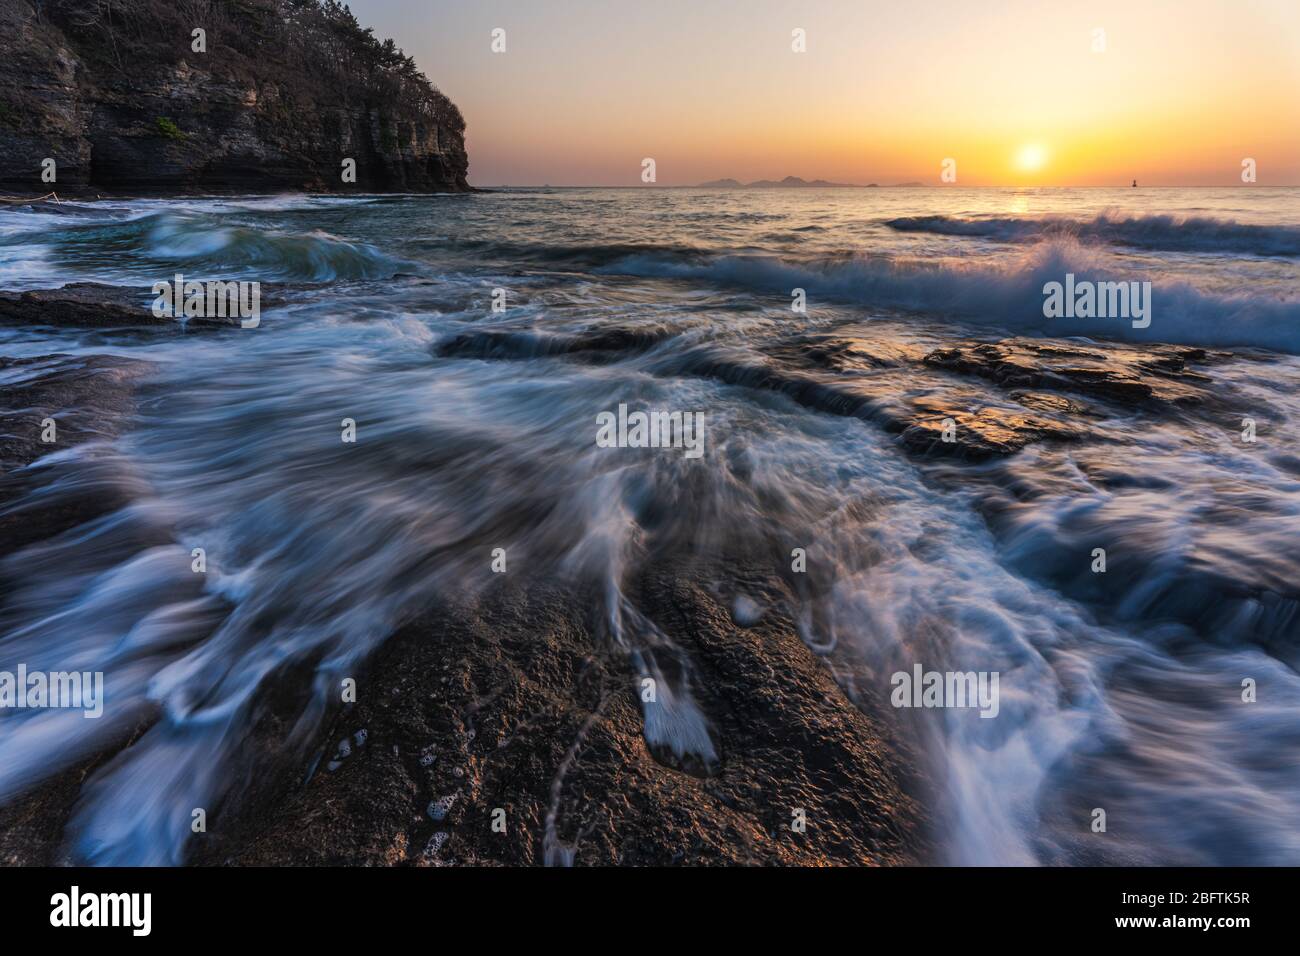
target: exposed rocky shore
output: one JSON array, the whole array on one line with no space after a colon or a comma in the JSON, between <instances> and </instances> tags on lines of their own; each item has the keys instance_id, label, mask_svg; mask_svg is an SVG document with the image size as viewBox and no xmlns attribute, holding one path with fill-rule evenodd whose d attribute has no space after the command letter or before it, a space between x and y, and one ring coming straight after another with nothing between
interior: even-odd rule
<instances>
[{"instance_id":1,"label":"exposed rocky shore","mask_svg":"<svg viewBox=\"0 0 1300 956\"><path fill-rule=\"evenodd\" d=\"M844 693L822 661L801 640L786 607L794 601L792 586L756 555L736 554L726 569L692 567L687 556L649 570L635 586L646 600L672 611L659 625L688 651L700 671L696 691L713 727L721 760L713 767L684 767L646 747L633 662L599 633L595 596L542 580L510 580L459 606L435 607L401 627L363 673L358 704L341 706L311 753L282 753L280 727L259 725L250 742L257 771L249 791L191 844L191 861L198 864L776 864L897 864L924 860L930 843L917 797L924 784L907 745ZM24 466L88 440L111 438L135 409L134 385L149 364L110 356L51 356L31 361L27 382L3 392L0 503L13 502L40 480ZM127 730L114 746L47 780L0 810L0 862L27 866L71 861L64 831L87 779L154 722L155 714ZM183 334L179 323L154 318L144 304L118 287L83 282L60 289L0 295L0 322L163 335ZM127 504L97 496L68 506L8 515L0 527L0 558ZM724 578L742 585L769 613L736 619L730 594L716 593L699 582ZM59 443L39 443L40 423L47 414L59 417ZM795 810L809 821L805 833L791 829Z\"/></svg>"},{"instance_id":2,"label":"exposed rocky shore","mask_svg":"<svg viewBox=\"0 0 1300 956\"><path fill-rule=\"evenodd\" d=\"M305 0L256 0L242 4L180 5L160 0L116 0L108 4L76 0L5 0L0 11L0 189L30 196L61 190L64 194L311 191L406 192L465 191L468 166L461 113L391 42L379 42L342 7ZM344 161L355 161L355 181L344 180ZM54 160L54 180L42 176L49 160ZM203 30L202 50L195 50L197 29Z\"/></svg>"},{"instance_id":3,"label":"exposed rocky shore","mask_svg":"<svg viewBox=\"0 0 1300 956\"><path fill-rule=\"evenodd\" d=\"M249 741L254 768L247 791L190 843L190 861L199 864L894 864L932 860L933 840L922 805L931 787L904 722L884 718L886 701L847 688L879 685L853 676L860 663L843 651L815 652L801 640L794 619L798 588L773 557L740 542L723 561L700 567L686 551L647 567L629 587L637 602L663 609L657 623L696 667L694 693L711 726L720 760L713 767L683 766L647 747L632 660L600 634L595 597L541 577L511 576L454 606L436 606L407 621L366 666L357 703L339 705L308 751L282 752L276 715L262 720ZM1174 346L1074 346L1050 340L956 341L943 350L882 351L863 341L813 334L784 345L780 372L738 368L696 369L881 426L919 459L1003 457L1032 443L1073 441L1082 420L1140 406L1194 407L1213 400L1193 366L1217 357ZM75 358L56 355L34 360L24 385L4 391L1 502L12 501L36 479L26 467L48 451L112 435L133 414L135 382L148 373L148 364L107 355ZM116 743L0 809L0 862L46 865L69 860L65 828L87 778L157 718L146 716ZM85 283L61 289L0 296L0 321L78 329L134 328L137 334L180 335L179 324L155 318L118 288ZM5 553L64 532L121 504L103 498L7 517L0 531ZM602 353L649 347L638 334L607 330L563 343L570 361L602 361ZM948 385L917 400L898 402L889 375L855 375L853 370L898 371L925 368L949 373ZM440 349L508 360L518 342L466 338L446 340ZM61 432L55 447L37 441L40 418L58 412ZM800 809L809 823L802 834L790 826ZM944 418L956 422L953 442L942 438ZM970 382L994 386L1001 403Z\"/></svg>"}]
</instances>

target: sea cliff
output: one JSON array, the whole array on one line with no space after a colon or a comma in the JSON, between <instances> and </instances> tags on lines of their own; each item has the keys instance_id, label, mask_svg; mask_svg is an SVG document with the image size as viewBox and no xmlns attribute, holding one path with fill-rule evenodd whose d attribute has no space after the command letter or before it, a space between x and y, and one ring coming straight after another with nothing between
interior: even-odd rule
<instances>
[{"instance_id":1,"label":"sea cliff","mask_svg":"<svg viewBox=\"0 0 1300 956\"><path fill-rule=\"evenodd\" d=\"M424 192L468 190L463 116L391 40L380 41L341 4L323 0L5 0L0 10L0 189L25 194L93 191L158 194L225 191Z\"/></svg>"}]
</instances>

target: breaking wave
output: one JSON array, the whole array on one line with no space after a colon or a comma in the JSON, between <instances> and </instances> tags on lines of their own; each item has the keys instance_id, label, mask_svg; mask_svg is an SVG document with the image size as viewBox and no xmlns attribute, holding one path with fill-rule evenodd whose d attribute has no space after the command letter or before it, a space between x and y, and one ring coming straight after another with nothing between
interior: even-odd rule
<instances>
[{"instance_id":1,"label":"breaking wave","mask_svg":"<svg viewBox=\"0 0 1300 956\"><path fill-rule=\"evenodd\" d=\"M861 257L846 261L795 261L769 256L724 256L698 263L665 256L632 255L597 271L601 273L682 279L739 287L765 293L787 295L795 288L805 289L808 295L881 309L928 313L1022 333L1092 337L1219 347L1259 347L1287 353L1300 353L1300 300L1248 294L1224 295L1199 290L1184 282L1152 281L1151 324L1146 328L1134 328L1127 319L1048 318L1043 315L1044 285L1073 273L1076 281L1133 281L1133 269L1118 270L1098 251L1067 237L1043 241L1009 264L950 260L934 263Z\"/></svg>"},{"instance_id":2,"label":"breaking wave","mask_svg":"<svg viewBox=\"0 0 1300 956\"><path fill-rule=\"evenodd\" d=\"M1144 249L1289 257L1300 256L1300 226L1242 224L1230 219L1155 214L1151 215L1119 216L1112 212L1103 212L1090 219L1049 216L1034 218L1002 217L966 218L938 215L904 217L887 220L884 224L897 231L926 233L1012 242L1032 241L1048 237L1067 237Z\"/></svg>"},{"instance_id":3,"label":"breaking wave","mask_svg":"<svg viewBox=\"0 0 1300 956\"><path fill-rule=\"evenodd\" d=\"M319 229L296 232L285 228L268 229L240 223L235 217L185 212L162 212L121 220L70 218L61 230L45 217L31 217L38 231L11 231L3 237L3 244L17 249L39 240L50 270L27 275L28 286L71 275L119 284L141 280L152 282L178 269L195 276L314 282L386 278L398 271L419 272L420 266L387 255L368 243L349 240Z\"/></svg>"}]
</instances>

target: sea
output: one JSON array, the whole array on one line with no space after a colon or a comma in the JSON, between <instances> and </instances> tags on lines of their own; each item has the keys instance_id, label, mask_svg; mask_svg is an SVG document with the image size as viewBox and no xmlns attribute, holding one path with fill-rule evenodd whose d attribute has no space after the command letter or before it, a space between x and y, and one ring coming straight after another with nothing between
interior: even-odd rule
<instances>
[{"instance_id":1,"label":"sea","mask_svg":"<svg viewBox=\"0 0 1300 956\"><path fill-rule=\"evenodd\" d=\"M940 864L1300 864L1300 310L1300 188L502 189L458 195L213 197L50 202L0 208L0 291L96 282L129 288L148 309L157 282L235 280L261 284L260 325L207 332L178 317L185 333L0 325L0 401L66 361L106 355L140 369L135 401L110 428L22 468L26 492L2 506L9 514L90 492L116 502L108 512L0 561L0 670L104 672L105 714L30 708L0 713L0 802L107 747L148 712L162 716L85 783L67 832L72 861L124 865L183 862L194 809L237 799L243 751L258 717L274 706L288 734L315 735L335 689L419 608L482 585L496 548L522 573L597 581L610 640L632 642L657 609L635 606L627 586L663 542L720 555L742 535L786 561L798 548L818 583L785 610L826 665L856 661L846 693L916 743ZM909 415L1028 413L1014 387L925 360L943 349L1009 340L1048 343L1093 364L1132 369L1161 343L1181 346L1202 400L1127 402L1095 390L1033 409L1075 433L982 458L918 449L898 432ZM889 708L891 675L914 669L998 674L998 710ZM1046 315L1045 286L1081 282L1150 283L1148 323L1121 316ZM700 450L597 441L602 417L623 407L701 423ZM708 748L703 715L685 706L676 719L646 732L683 750ZM301 694L272 702L285 661L302 661ZM197 548L207 564L198 587L190 565Z\"/></svg>"}]
</instances>

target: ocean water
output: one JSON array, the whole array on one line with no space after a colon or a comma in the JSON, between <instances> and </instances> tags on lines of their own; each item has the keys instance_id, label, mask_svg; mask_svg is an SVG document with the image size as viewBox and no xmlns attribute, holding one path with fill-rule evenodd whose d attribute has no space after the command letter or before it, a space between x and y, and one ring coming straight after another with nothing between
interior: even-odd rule
<instances>
[{"instance_id":1,"label":"ocean water","mask_svg":"<svg viewBox=\"0 0 1300 956\"><path fill-rule=\"evenodd\" d=\"M807 643L829 661L851 656L874 688L845 687L867 707L888 696L890 674L913 667L999 672L999 717L960 710L879 713L922 743L941 862L985 864L1300 864L1300 388L1300 189L985 190L891 188L862 190L509 190L464 196L130 200L0 210L0 289L31 289L89 280L148 290L173 276L264 282L261 328L185 336L0 327L0 359L107 354L150 363L122 428L33 465L40 488L7 510L100 490L125 504L66 535L18 550L0 564L8 594L0 620L0 669L104 670L112 705L98 722L64 711L13 711L0 717L0 801L95 751L142 713L161 707L163 719L86 782L68 834L71 859L112 865L183 861L192 808L238 798L242 751L285 662L302 662L305 688L289 734L312 741L335 687L417 608L480 585L491 548L506 547L512 565L601 583L609 638L641 653L662 639L623 587L663 547L719 555L741 538L780 555L805 546L813 585L791 611ZM977 463L913 454L885 424L909 400L1010 408L1005 389L921 365L918 357L956 342L1026 336L1130 362L1144 343L1175 343L1223 352L1200 368L1214 401L1200 406L1100 407L1076 442L1032 444L1014 455ZM705 453L598 448L597 415L622 405L705 414ZM1152 321L1043 317L1043 285L1069 273L1080 279L1151 282ZM709 760L705 719L682 685L646 723L650 742ZM3 362L0 390L23 384L43 366ZM342 419L355 419L364 455L339 440ZM204 547L210 572L197 584L188 555ZM1090 571L1094 547L1108 550L1106 575ZM1094 809L1107 811L1107 833L1090 831ZM1258 441L1240 440L1245 417L1257 421ZM793 289L806 291L807 312L791 310ZM1258 700L1242 702L1244 679L1256 682Z\"/></svg>"}]
</instances>

